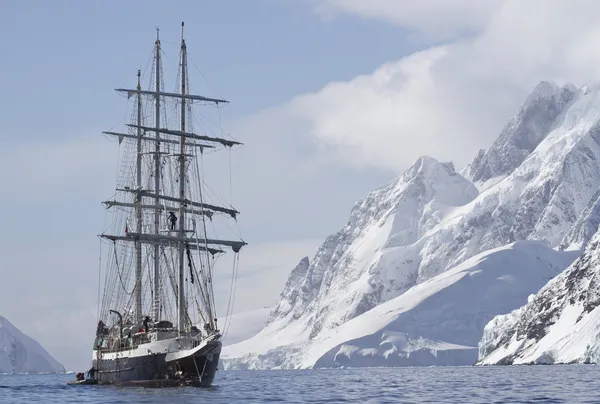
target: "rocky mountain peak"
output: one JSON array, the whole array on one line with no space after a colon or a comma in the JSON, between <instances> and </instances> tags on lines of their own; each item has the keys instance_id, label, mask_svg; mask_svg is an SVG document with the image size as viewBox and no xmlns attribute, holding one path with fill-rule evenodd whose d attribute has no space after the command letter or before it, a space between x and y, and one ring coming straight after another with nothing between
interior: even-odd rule
<instances>
[{"instance_id":1,"label":"rocky mountain peak","mask_svg":"<svg viewBox=\"0 0 600 404\"><path fill-rule=\"evenodd\" d=\"M466 177L477 183L484 183L491 179L508 175L522 163L525 159L540 143L548 134L552 128L558 124L557 120L577 94L578 90L572 85L561 86L543 80L534 89L519 109L516 115L505 126L499 136L488 150L480 150L474 160L467 169Z\"/></svg>"},{"instance_id":2,"label":"rocky mountain peak","mask_svg":"<svg viewBox=\"0 0 600 404\"><path fill-rule=\"evenodd\" d=\"M442 216L447 208L463 205L476 197L478 192L475 186L455 171L453 163L441 163L429 156L422 156L400 176L386 185L368 193L364 198L355 203L346 226L338 232L329 236L318 250L311 262L304 260L293 270L269 322L288 317L291 321L312 313L311 323L314 335L324 327L334 326L366 311L414 284L413 276L396 279L393 272L409 262L400 263L388 273L379 261L386 251L413 244L425 233L439 223L433 218ZM331 308L340 304L344 308L334 314L328 309L315 309L320 306ZM369 286L365 288L355 283L364 276Z\"/></svg>"}]
</instances>

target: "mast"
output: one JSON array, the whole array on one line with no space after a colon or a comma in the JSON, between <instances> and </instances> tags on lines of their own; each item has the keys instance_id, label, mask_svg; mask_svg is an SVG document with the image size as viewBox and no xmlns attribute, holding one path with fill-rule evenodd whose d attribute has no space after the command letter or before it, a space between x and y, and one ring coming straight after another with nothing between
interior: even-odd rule
<instances>
[{"instance_id":1,"label":"mast","mask_svg":"<svg viewBox=\"0 0 600 404\"><path fill-rule=\"evenodd\" d=\"M144 318L143 308L148 302L142 302L142 283L143 277L142 264L143 248L153 251L154 277L151 306L146 308L156 322L166 314L161 301L170 302L173 295L176 304L169 306L177 312L169 312L168 319L175 323L175 315L180 335L186 331L189 320L186 296L190 293L185 288L186 253L190 250L213 255L226 253L223 247L230 247L236 255L247 242L240 240L209 238L205 228L204 233L186 229L186 219L195 216L212 219L220 214L235 220L240 212L231 206L221 206L205 203L200 192L199 200L195 200L193 189L186 186L188 168L191 155L186 155L186 149L199 148L233 147L242 143L230 139L189 132L186 123L189 116L186 111L193 103L226 104L226 100L189 93L187 50L184 35L184 22L181 33L181 88L174 93L162 91L161 46L158 29L155 44L155 81L152 90L141 90L141 75L139 70L137 87L132 89L120 88L114 89L119 93L134 97L138 108L134 124L126 124L131 128L136 128L135 132L123 133L107 131L101 133L117 137L120 143L126 138L137 150L137 159L124 162L128 174L132 162L135 166L134 181L116 189L119 194L123 192L133 194L133 200L125 201L116 195L113 200L103 202L107 209L116 208L131 208L136 224L133 229L125 226L125 234L99 234L101 238L110 240L114 243L132 243L135 247L134 267L125 268L135 273L134 297L129 301L128 282L130 272L126 272L125 282L121 277L122 267L114 254L118 280L106 288L117 288L105 295L105 304L132 305L138 322ZM179 146L172 156L177 158L180 167L175 167L174 176L166 182L161 179L162 169L161 147L162 143ZM161 122L160 114L161 102L181 102L180 128L168 128L165 122ZM179 227L165 233L161 229L160 215L165 211L178 212ZM154 104L155 123L147 126L143 124L142 105L143 97ZM142 174L143 169L142 158L144 149L154 155L148 175L154 175L154 183ZM167 263L160 259L164 247L169 247L173 254ZM205 309L198 306L198 312L208 311L207 316L212 316L211 302L207 300ZM195 288L212 288L212 285L194 283ZM169 279L161 283L161 273ZM178 193L176 185L170 182L179 182ZM144 224L143 218L145 214L149 215ZM173 289L164 289L165 285L170 285ZM192 262L189 269L194 273ZM167 266L161 270L161 263ZM149 223L154 219L154 227ZM153 265L149 263L149 273ZM213 319L205 318L212 323Z\"/></svg>"},{"instance_id":2,"label":"mast","mask_svg":"<svg viewBox=\"0 0 600 404\"><path fill-rule=\"evenodd\" d=\"M154 188L155 192L155 205L160 205L160 200L158 197L160 189L160 132L157 130L160 129L160 86L161 46L159 36L159 30L157 27L157 36L155 44L156 48L156 64L155 68L156 72L155 89L156 93L155 100L155 131L156 138L155 147L154 166L155 170L154 174L155 180ZM154 303L154 321L160 321L160 245L154 245ZM158 236L160 229L160 212L157 208L154 212L154 233Z\"/></svg>"},{"instance_id":3,"label":"mast","mask_svg":"<svg viewBox=\"0 0 600 404\"><path fill-rule=\"evenodd\" d=\"M139 325L142 319L142 243L138 240L135 244L135 276L136 282L135 291L136 289L135 297L136 307L135 311L136 315L136 321ZM136 187L141 189L142 183L142 130L138 128L137 135L138 136L137 143L136 166ZM137 194L135 200L135 211L137 232L142 233L142 211L141 206L142 198L140 194ZM137 122L141 124L142 120L142 105L141 94L139 94L137 98ZM137 89L141 91L141 73L138 69L137 76Z\"/></svg>"},{"instance_id":4,"label":"mast","mask_svg":"<svg viewBox=\"0 0 600 404\"><path fill-rule=\"evenodd\" d=\"M185 235L185 229L184 225L185 221L185 166L186 162L185 149L185 143L186 137L180 136L180 152L179 159L180 163L179 172L179 196L180 200L179 217L179 237L182 239L179 242L179 286L178 290L179 294L178 298L179 302L178 306L179 328L180 333L184 330L185 324L185 309L184 266L184 255L185 247L184 243ZM181 99L181 132L185 132L186 86L186 69L187 65L186 44L183 36L184 22L182 22L181 57L181 95L183 96Z\"/></svg>"}]
</instances>

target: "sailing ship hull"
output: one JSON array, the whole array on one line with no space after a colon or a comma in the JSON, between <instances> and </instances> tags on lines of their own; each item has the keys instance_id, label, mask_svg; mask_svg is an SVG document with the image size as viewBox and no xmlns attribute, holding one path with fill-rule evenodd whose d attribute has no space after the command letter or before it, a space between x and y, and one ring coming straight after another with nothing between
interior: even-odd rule
<instances>
[{"instance_id":1,"label":"sailing ship hull","mask_svg":"<svg viewBox=\"0 0 600 404\"><path fill-rule=\"evenodd\" d=\"M118 354L103 354L101 360L93 359L93 365L95 372L95 378L99 384L137 385L158 386L162 387L169 386L185 386L210 387L214 380L218 367L219 359L222 345L220 341L212 341L202 349L188 356L184 356L176 360L170 360L169 356L174 354L158 353L136 355L129 351L123 351ZM93 355L97 355L96 350Z\"/></svg>"}]
</instances>

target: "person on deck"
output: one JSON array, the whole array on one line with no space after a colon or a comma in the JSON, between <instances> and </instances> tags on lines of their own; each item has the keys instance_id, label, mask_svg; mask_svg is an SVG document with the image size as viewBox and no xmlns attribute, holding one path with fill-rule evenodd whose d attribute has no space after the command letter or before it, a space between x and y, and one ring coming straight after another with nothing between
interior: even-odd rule
<instances>
[{"instance_id":1,"label":"person on deck","mask_svg":"<svg viewBox=\"0 0 600 404\"><path fill-rule=\"evenodd\" d=\"M170 211L169 214L168 218L171 224L171 230L175 230L176 222L177 222L177 218L174 212Z\"/></svg>"}]
</instances>

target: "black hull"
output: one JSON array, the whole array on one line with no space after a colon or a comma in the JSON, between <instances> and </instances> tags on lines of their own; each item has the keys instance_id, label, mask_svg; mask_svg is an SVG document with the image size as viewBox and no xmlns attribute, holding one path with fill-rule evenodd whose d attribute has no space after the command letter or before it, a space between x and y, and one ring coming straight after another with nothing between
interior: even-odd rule
<instances>
[{"instance_id":1,"label":"black hull","mask_svg":"<svg viewBox=\"0 0 600 404\"><path fill-rule=\"evenodd\" d=\"M159 354L111 359L93 360L93 367L95 371L94 377L100 384L129 385L154 387L183 386L210 387L215 377L218 367L221 348L220 342L203 350L194 356L187 357L171 362L165 362L166 354Z\"/></svg>"}]
</instances>

